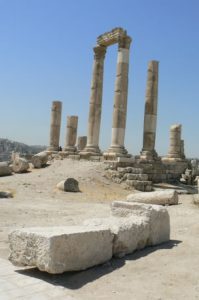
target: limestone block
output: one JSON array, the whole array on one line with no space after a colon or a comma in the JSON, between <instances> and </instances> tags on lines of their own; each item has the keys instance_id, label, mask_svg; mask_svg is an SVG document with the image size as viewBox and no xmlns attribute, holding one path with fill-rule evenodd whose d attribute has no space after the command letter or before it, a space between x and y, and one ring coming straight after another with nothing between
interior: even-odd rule
<instances>
[{"instance_id":1,"label":"limestone block","mask_svg":"<svg viewBox=\"0 0 199 300\"><path fill-rule=\"evenodd\" d=\"M127 201L134 202L138 202L150 204L165 205L169 205L178 204L178 194L176 190L165 190L163 191L157 191L151 192L137 193L131 194L127 196Z\"/></svg>"},{"instance_id":2,"label":"limestone block","mask_svg":"<svg viewBox=\"0 0 199 300\"><path fill-rule=\"evenodd\" d=\"M126 180L127 187L128 186L135 188L137 190L145 192L146 191L151 191L152 189L152 182L147 180L148 181L134 180Z\"/></svg>"},{"instance_id":3,"label":"limestone block","mask_svg":"<svg viewBox=\"0 0 199 300\"><path fill-rule=\"evenodd\" d=\"M48 160L49 154L47 152L43 151L44 152L37 153L37 154L33 156L31 161L35 169L36 168L40 168L46 165Z\"/></svg>"},{"instance_id":4,"label":"limestone block","mask_svg":"<svg viewBox=\"0 0 199 300\"><path fill-rule=\"evenodd\" d=\"M22 173L27 172L28 168L29 170L29 165L28 161L24 158L21 158L19 157L14 160L13 161L12 165L12 169L14 173Z\"/></svg>"},{"instance_id":5,"label":"limestone block","mask_svg":"<svg viewBox=\"0 0 199 300\"><path fill-rule=\"evenodd\" d=\"M0 162L0 176L5 176L13 174L12 173L12 171L8 163L6 162Z\"/></svg>"},{"instance_id":6,"label":"limestone block","mask_svg":"<svg viewBox=\"0 0 199 300\"><path fill-rule=\"evenodd\" d=\"M131 174L127 174L127 176L126 176L128 180L136 180L147 181L148 179L148 175L146 174L133 174L129 173Z\"/></svg>"},{"instance_id":7,"label":"limestone block","mask_svg":"<svg viewBox=\"0 0 199 300\"><path fill-rule=\"evenodd\" d=\"M113 216L118 217L128 217L132 216L133 218L136 216L142 216L148 218L150 226L149 227L149 234L148 238L147 245L153 245L160 244L160 243L168 241L170 237L170 220L169 215L167 209L159 205L141 204L143 203L130 202L114 201L112 204L111 211Z\"/></svg>"},{"instance_id":8,"label":"limestone block","mask_svg":"<svg viewBox=\"0 0 199 300\"><path fill-rule=\"evenodd\" d=\"M89 226L101 226L103 225L108 227L114 235L113 244L113 256L121 257L127 254L133 253L135 250L143 248L147 245L149 234L149 218L142 216L136 216L124 218L112 217L106 218L95 218L86 220L83 224Z\"/></svg>"},{"instance_id":9,"label":"limestone block","mask_svg":"<svg viewBox=\"0 0 199 300\"><path fill-rule=\"evenodd\" d=\"M113 235L110 230L102 226L94 227L96 226L68 226L66 227L54 227L32 228L17 230L9 234L9 239L11 252L9 258L9 259L14 265L25 266L34 266L42 271L46 271L53 274L58 274L67 271L76 271L85 269L108 261L112 256L112 247Z\"/></svg>"},{"instance_id":10,"label":"limestone block","mask_svg":"<svg viewBox=\"0 0 199 300\"><path fill-rule=\"evenodd\" d=\"M62 181L57 184L57 188L63 191L68 192L77 192L81 191L79 189L79 184L77 180L73 178L67 178L67 179Z\"/></svg>"}]
</instances>

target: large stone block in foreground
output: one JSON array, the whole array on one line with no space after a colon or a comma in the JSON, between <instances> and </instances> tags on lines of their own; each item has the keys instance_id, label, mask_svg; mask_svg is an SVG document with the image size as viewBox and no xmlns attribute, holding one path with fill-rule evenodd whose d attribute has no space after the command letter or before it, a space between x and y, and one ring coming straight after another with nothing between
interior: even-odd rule
<instances>
[{"instance_id":1,"label":"large stone block in foreground","mask_svg":"<svg viewBox=\"0 0 199 300\"><path fill-rule=\"evenodd\" d=\"M149 232L148 239L146 245L150 246L159 244L168 241L170 238L170 218L167 209L159 205L154 205L131 202L113 201L111 209L113 216L122 218L126 217L130 217L133 219L138 216L147 218L149 223Z\"/></svg>"},{"instance_id":2,"label":"large stone block in foreground","mask_svg":"<svg viewBox=\"0 0 199 300\"><path fill-rule=\"evenodd\" d=\"M113 246L113 255L119 257L132 253L136 250L144 248L147 244L149 235L150 220L144 216L137 216L122 218L112 216L108 218L95 218L84 221L84 225L94 226L105 225L110 227L111 231L114 235Z\"/></svg>"},{"instance_id":3,"label":"large stone block in foreground","mask_svg":"<svg viewBox=\"0 0 199 300\"><path fill-rule=\"evenodd\" d=\"M66 271L71 271L82 270L108 261L112 256L112 247L113 235L108 227L102 226L89 226L85 227L81 226L69 226L65 227L54 227L32 228L23 229L14 231L9 235L9 239L11 252L9 259L14 265L25 266L36 266L39 270L48 272L54 274L62 273Z\"/></svg>"}]
</instances>

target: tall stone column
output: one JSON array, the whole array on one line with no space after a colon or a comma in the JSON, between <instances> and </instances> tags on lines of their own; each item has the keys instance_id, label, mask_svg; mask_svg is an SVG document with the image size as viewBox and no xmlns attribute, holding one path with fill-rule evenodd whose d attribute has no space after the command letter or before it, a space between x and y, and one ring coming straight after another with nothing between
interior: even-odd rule
<instances>
[{"instance_id":1,"label":"tall stone column","mask_svg":"<svg viewBox=\"0 0 199 300\"><path fill-rule=\"evenodd\" d=\"M73 153L76 152L76 145L75 147L77 136L77 132L78 120L78 116L67 116L66 136L65 145L64 151Z\"/></svg>"},{"instance_id":2,"label":"tall stone column","mask_svg":"<svg viewBox=\"0 0 199 300\"><path fill-rule=\"evenodd\" d=\"M116 76L114 102L113 115L112 132L111 145L109 149L108 148L108 153L112 153L121 156L126 155L127 151L124 146L125 131L126 125L127 102L128 90L128 83L129 61L129 50L132 39L127 36L126 37L119 39L118 46L117 70Z\"/></svg>"},{"instance_id":3,"label":"tall stone column","mask_svg":"<svg viewBox=\"0 0 199 300\"><path fill-rule=\"evenodd\" d=\"M179 124L175 124L170 127L170 143L168 157L170 158L177 159L181 159L182 157L182 152L181 135L181 125Z\"/></svg>"},{"instance_id":4,"label":"tall stone column","mask_svg":"<svg viewBox=\"0 0 199 300\"><path fill-rule=\"evenodd\" d=\"M146 92L145 105L144 122L143 143L143 147L141 153L141 158L143 159L152 160L157 158L157 154L155 150L156 127L157 121L157 115L158 93L158 68L159 62L157 61L150 61L148 65L147 83Z\"/></svg>"},{"instance_id":5,"label":"tall stone column","mask_svg":"<svg viewBox=\"0 0 199 300\"><path fill-rule=\"evenodd\" d=\"M54 101L52 102L51 115L50 134L50 144L47 150L52 151L58 151L59 149L60 130L61 124L62 103L61 101L60 101Z\"/></svg>"},{"instance_id":6,"label":"tall stone column","mask_svg":"<svg viewBox=\"0 0 199 300\"><path fill-rule=\"evenodd\" d=\"M106 47L102 46L98 46L94 47L94 57L93 74L91 86L91 91L89 111L88 128L87 144L85 150L84 148L84 152L90 153L93 155L97 154L98 155L102 154L101 153L99 147L99 138L101 118L102 95L103 89L103 82L104 60L106 51Z\"/></svg>"}]
</instances>

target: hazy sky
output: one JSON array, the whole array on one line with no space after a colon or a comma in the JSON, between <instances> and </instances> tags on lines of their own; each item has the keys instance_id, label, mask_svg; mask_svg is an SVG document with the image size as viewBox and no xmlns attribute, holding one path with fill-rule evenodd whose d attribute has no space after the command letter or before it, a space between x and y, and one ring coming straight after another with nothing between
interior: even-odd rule
<instances>
[{"instance_id":1,"label":"hazy sky","mask_svg":"<svg viewBox=\"0 0 199 300\"><path fill-rule=\"evenodd\" d=\"M116 27L123 27L133 39L130 52L130 66L127 122L125 144L130 153L138 154L142 147L144 108L147 68L148 60L159 60L159 82L158 117L156 143L156 150L161 155L167 154L169 143L169 128L171 124L182 123L182 136L185 141L185 151L187 156L199 156L198 134L199 120L199 0L75 0L0 0L0 120L0 137L23 142L29 144L49 144L49 133L51 101L56 100L63 101L61 144L64 145L66 119L67 115L79 115L78 135L86 135L93 59L93 49L97 36ZM103 102L100 142L101 150L110 147L111 138L112 116L117 53L117 44L108 48L105 63Z\"/></svg>"}]
</instances>

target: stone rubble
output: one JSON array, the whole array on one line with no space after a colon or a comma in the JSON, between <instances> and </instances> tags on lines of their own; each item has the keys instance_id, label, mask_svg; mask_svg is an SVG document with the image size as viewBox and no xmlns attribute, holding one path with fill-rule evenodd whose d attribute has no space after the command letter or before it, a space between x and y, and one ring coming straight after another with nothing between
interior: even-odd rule
<instances>
[{"instance_id":1,"label":"stone rubble","mask_svg":"<svg viewBox=\"0 0 199 300\"><path fill-rule=\"evenodd\" d=\"M60 190L67 192L80 192L79 185L78 181L76 179L72 178L68 178L65 180L63 180L57 184L57 188Z\"/></svg>"},{"instance_id":2,"label":"stone rubble","mask_svg":"<svg viewBox=\"0 0 199 300\"><path fill-rule=\"evenodd\" d=\"M47 151L43 151L43 152L38 153L32 157L31 161L33 165L34 168L41 168L47 165L47 164L49 157L49 153Z\"/></svg>"},{"instance_id":3,"label":"stone rubble","mask_svg":"<svg viewBox=\"0 0 199 300\"><path fill-rule=\"evenodd\" d=\"M42 270L53 274L62 273L66 271L73 271L82 270L108 261L113 256L121 257L142 248L159 244L168 241L170 237L170 223L168 211L161 206L117 201L112 203L110 218L92 219L86 220L82 226L53 227L41 228L31 228L16 230L9 234L10 252L9 260L15 265L24 266L34 266Z\"/></svg>"},{"instance_id":4,"label":"stone rubble","mask_svg":"<svg viewBox=\"0 0 199 300\"><path fill-rule=\"evenodd\" d=\"M7 162L0 162L0 176L5 176L10 175L12 174L12 170L10 166Z\"/></svg>"}]
</instances>

